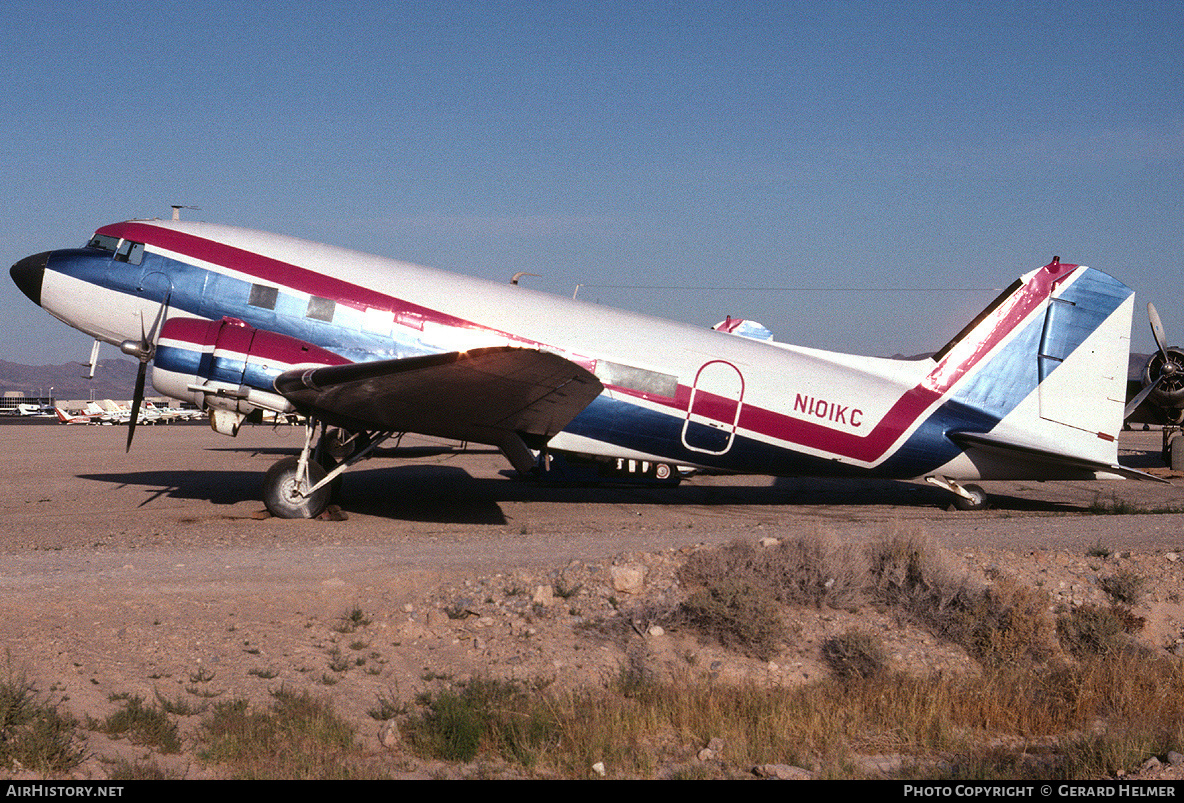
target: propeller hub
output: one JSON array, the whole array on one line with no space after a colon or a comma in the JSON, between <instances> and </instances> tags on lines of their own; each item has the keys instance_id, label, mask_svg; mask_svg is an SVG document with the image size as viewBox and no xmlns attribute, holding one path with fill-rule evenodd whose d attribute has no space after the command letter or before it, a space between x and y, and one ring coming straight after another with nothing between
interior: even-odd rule
<instances>
[{"instance_id":1,"label":"propeller hub","mask_svg":"<svg viewBox=\"0 0 1184 803\"><path fill-rule=\"evenodd\" d=\"M145 362L151 359L155 350L151 348L151 344L145 344L137 340L127 340L120 343L119 348L125 354L135 357L141 361Z\"/></svg>"}]
</instances>

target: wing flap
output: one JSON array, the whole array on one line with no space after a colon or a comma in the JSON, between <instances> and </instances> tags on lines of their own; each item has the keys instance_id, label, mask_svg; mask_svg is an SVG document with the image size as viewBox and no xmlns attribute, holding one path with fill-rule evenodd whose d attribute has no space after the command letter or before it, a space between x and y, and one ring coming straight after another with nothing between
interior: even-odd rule
<instances>
[{"instance_id":1,"label":"wing flap","mask_svg":"<svg viewBox=\"0 0 1184 803\"><path fill-rule=\"evenodd\" d=\"M603 386L593 374L562 356L534 349L497 347L419 357L287 371L275 379L275 388L301 411L347 429L410 432L484 443L503 443L506 433L522 433L550 437L560 431L601 392Z\"/></svg>"}]
</instances>

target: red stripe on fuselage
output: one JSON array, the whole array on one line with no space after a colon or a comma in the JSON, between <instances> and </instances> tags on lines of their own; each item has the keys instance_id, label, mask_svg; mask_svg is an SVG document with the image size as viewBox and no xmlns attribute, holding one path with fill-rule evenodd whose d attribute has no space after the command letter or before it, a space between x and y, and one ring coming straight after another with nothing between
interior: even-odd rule
<instances>
[{"instance_id":1,"label":"red stripe on fuselage","mask_svg":"<svg viewBox=\"0 0 1184 803\"><path fill-rule=\"evenodd\" d=\"M952 348L918 386L905 391L876 425L865 433L846 431L746 403L742 407L737 427L741 430L858 461L873 463L887 456L888 450L952 389L954 385L990 355L1078 266L1062 263L1053 263L1039 270L1031 280L1007 299L976 328L991 325L990 331L974 341L969 336ZM703 413L727 425L732 424L736 400L699 390L696 397ZM679 385L678 399L671 403L650 397L651 402L685 411L691 394L688 386ZM616 392L642 397L639 393L613 387Z\"/></svg>"},{"instance_id":2,"label":"red stripe on fuselage","mask_svg":"<svg viewBox=\"0 0 1184 803\"><path fill-rule=\"evenodd\" d=\"M248 275L276 285L288 287L363 311L368 308L393 312L404 325L408 320L418 321L420 330L424 320L448 327L494 331L499 335L531 347L543 345L510 333L498 332L487 327L311 270L240 248L186 233L141 222L129 221L98 228L97 233L140 242Z\"/></svg>"}]
</instances>

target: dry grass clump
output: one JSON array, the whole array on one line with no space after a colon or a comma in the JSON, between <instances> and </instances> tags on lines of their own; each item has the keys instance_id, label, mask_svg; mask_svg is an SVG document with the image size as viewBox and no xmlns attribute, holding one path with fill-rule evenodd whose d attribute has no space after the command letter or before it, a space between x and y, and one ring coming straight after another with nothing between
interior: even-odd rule
<instances>
[{"instance_id":1,"label":"dry grass clump","mask_svg":"<svg viewBox=\"0 0 1184 803\"><path fill-rule=\"evenodd\" d=\"M0 683L0 768L9 769L21 768L40 772L59 773L68 771L81 762L83 753L79 746L81 740L76 719L58 711L57 706L40 697L30 682L9 670L6 677Z\"/></svg>"},{"instance_id":2,"label":"dry grass clump","mask_svg":"<svg viewBox=\"0 0 1184 803\"><path fill-rule=\"evenodd\" d=\"M116 738L125 737L133 744L154 747L164 753L179 753L182 747L176 723L170 718L164 707L153 704L146 705L141 695L116 695L111 699L123 701L123 706L102 720L88 719L88 727L92 730L101 731Z\"/></svg>"},{"instance_id":3,"label":"dry grass clump","mask_svg":"<svg viewBox=\"0 0 1184 803\"><path fill-rule=\"evenodd\" d=\"M526 692L503 681L468 682L425 697L432 714L403 727L416 751L439 757L437 737L450 740L464 732L464 753L452 760L501 760L542 777L585 778L593 764L603 763L610 778L654 778L682 766L694 768L695 777L748 777L753 766L770 762L808 767L819 778L878 777L879 771L860 767L858 756L892 754L906 757L894 777L1050 779L1094 778L1137 767L1146 757L1184 748L1184 669L1180 664L1126 651L1072 664L1000 666L976 675L937 674L920 677L888 671L857 673L790 687L659 681L652 677L594 688ZM697 762L694 754L712 738L722 745L714 760ZM872 643L850 633L843 651L853 655ZM459 709L445 718L438 715L454 704Z\"/></svg>"},{"instance_id":4,"label":"dry grass clump","mask_svg":"<svg viewBox=\"0 0 1184 803\"><path fill-rule=\"evenodd\" d=\"M334 712L328 701L281 687L271 692L273 700L269 711L252 710L244 699L216 703L210 716L203 724L200 756L205 762L220 765L229 777L240 779L349 779L358 776L353 764L360 759L353 728Z\"/></svg>"},{"instance_id":5,"label":"dry grass clump","mask_svg":"<svg viewBox=\"0 0 1184 803\"><path fill-rule=\"evenodd\" d=\"M406 721L403 729L411 743L417 750L433 757L451 761L471 761L482 751L528 767L533 765L538 754L557 741L559 736L555 715L539 696L513 681L488 678L476 678L438 692L421 694L417 701L423 708L423 713Z\"/></svg>"}]
</instances>

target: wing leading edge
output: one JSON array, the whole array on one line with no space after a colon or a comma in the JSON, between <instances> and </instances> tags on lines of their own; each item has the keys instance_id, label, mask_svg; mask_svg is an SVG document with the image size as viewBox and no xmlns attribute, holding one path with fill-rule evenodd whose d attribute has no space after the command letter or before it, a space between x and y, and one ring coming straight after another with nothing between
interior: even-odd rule
<instances>
[{"instance_id":1,"label":"wing leading edge","mask_svg":"<svg viewBox=\"0 0 1184 803\"><path fill-rule=\"evenodd\" d=\"M564 357L540 350L510 347L492 347L466 351L391 360L290 370L277 377L273 386L302 412L347 429L409 432L507 447L507 441L524 434L549 438L561 430L599 395L604 386L592 373Z\"/></svg>"}]
</instances>

